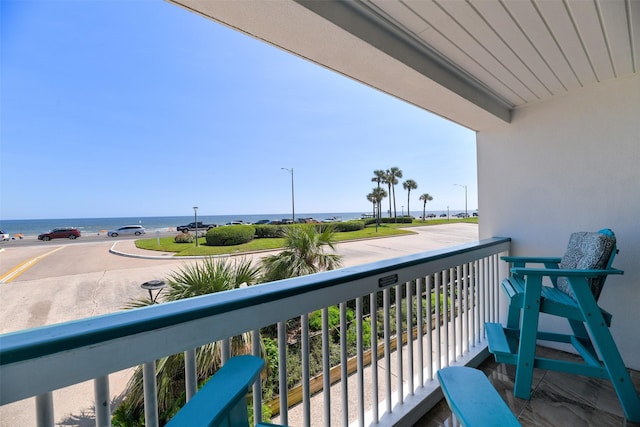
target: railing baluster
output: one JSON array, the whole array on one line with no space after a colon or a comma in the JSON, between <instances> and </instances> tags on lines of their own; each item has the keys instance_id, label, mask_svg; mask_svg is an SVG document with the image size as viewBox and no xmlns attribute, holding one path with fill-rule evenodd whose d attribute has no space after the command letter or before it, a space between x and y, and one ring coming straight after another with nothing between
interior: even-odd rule
<instances>
[{"instance_id":1,"label":"railing baluster","mask_svg":"<svg viewBox=\"0 0 640 427\"><path fill-rule=\"evenodd\" d=\"M365 414L364 403L364 381L363 338L363 321L362 316L363 312L362 305L362 298L358 297L356 300L356 341L357 365L358 401L357 399L358 409L358 416L359 426L364 427L364 418Z\"/></svg>"},{"instance_id":2,"label":"railing baluster","mask_svg":"<svg viewBox=\"0 0 640 427\"><path fill-rule=\"evenodd\" d=\"M462 325L463 329L462 338L463 348L462 350L463 354L469 351L469 334L470 330L469 319L470 297L471 298L469 290L469 263L464 263L462 268L463 270L463 285L462 289L463 297L463 308Z\"/></svg>"},{"instance_id":3,"label":"railing baluster","mask_svg":"<svg viewBox=\"0 0 640 427\"><path fill-rule=\"evenodd\" d=\"M463 299L463 290L462 283L463 279L462 272L462 266L460 265L456 267L456 332L456 346L457 350L456 355L456 359L464 354L463 341L463 313L464 315L462 297Z\"/></svg>"},{"instance_id":4,"label":"railing baluster","mask_svg":"<svg viewBox=\"0 0 640 427\"><path fill-rule=\"evenodd\" d=\"M385 364L386 408L387 413L391 413L392 405L392 400L391 402L392 395L391 372L390 349L391 344L390 341L390 291L388 287L383 290L383 304L384 326L384 349Z\"/></svg>"},{"instance_id":5,"label":"railing baluster","mask_svg":"<svg viewBox=\"0 0 640 427\"><path fill-rule=\"evenodd\" d=\"M256 381L253 385L253 403L254 425L262 422L262 381ZM251 336L252 354L256 356L261 357L261 339L259 330L251 330Z\"/></svg>"},{"instance_id":6,"label":"railing baluster","mask_svg":"<svg viewBox=\"0 0 640 427\"><path fill-rule=\"evenodd\" d=\"M111 427L111 407L110 402L109 379L108 375L106 376L99 377L94 380L94 392L95 404L96 426L98 427Z\"/></svg>"},{"instance_id":7,"label":"railing baluster","mask_svg":"<svg viewBox=\"0 0 640 427\"><path fill-rule=\"evenodd\" d=\"M442 284L443 308L442 319L443 349L441 354L444 358L443 365L445 367L449 366L450 357L449 334L449 320L450 298L450 290L449 285L450 279L448 270L442 270Z\"/></svg>"},{"instance_id":8,"label":"railing baluster","mask_svg":"<svg viewBox=\"0 0 640 427\"><path fill-rule=\"evenodd\" d=\"M331 423L331 382L330 371L331 367L330 358L330 342L329 340L331 331L329 329L329 319L328 308L324 307L322 310L322 341L323 363L323 389L324 397L323 401L324 417L324 422L325 426L330 427Z\"/></svg>"},{"instance_id":9,"label":"railing baluster","mask_svg":"<svg viewBox=\"0 0 640 427\"><path fill-rule=\"evenodd\" d=\"M372 388L372 406L373 424L377 423L379 419L378 408L378 353L377 348L378 350L377 309L377 298L378 292L370 293L370 312L371 316L370 320L371 326L371 370L372 382L371 380Z\"/></svg>"},{"instance_id":10,"label":"railing baluster","mask_svg":"<svg viewBox=\"0 0 640 427\"><path fill-rule=\"evenodd\" d=\"M287 374L287 369L286 352L287 340L286 321L282 321L277 323L278 354L279 388L280 412L280 423L284 425L288 425L288 397Z\"/></svg>"},{"instance_id":11,"label":"railing baluster","mask_svg":"<svg viewBox=\"0 0 640 427\"><path fill-rule=\"evenodd\" d=\"M407 312L406 321L407 325L406 329L407 333L407 368L408 372L407 376L408 384L408 392L412 397L414 394L414 383L413 379L414 373L413 348L414 348L413 331L413 302L412 281L406 283L406 300Z\"/></svg>"},{"instance_id":12,"label":"railing baluster","mask_svg":"<svg viewBox=\"0 0 640 427\"><path fill-rule=\"evenodd\" d=\"M36 421L38 427L54 427L55 423L54 415L53 402L53 397L51 392L49 392L44 394L36 396L35 400L36 408Z\"/></svg>"},{"instance_id":13,"label":"railing baluster","mask_svg":"<svg viewBox=\"0 0 640 427\"><path fill-rule=\"evenodd\" d=\"M156 362L154 361L143 363L143 378L144 400L145 427L158 427L159 424L157 393L156 368Z\"/></svg>"},{"instance_id":14,"label":"railing baluster","mask_svg":"<svg viewBox=\"0 0 640 427\"><path fill-rule=\"evenodd\" d=\"M402 405L404 396L403 389L404 384L403 375L403 347L402 308L402 285L396 285L395 287L396 323L396 341L397 377L397 390L398 402Z\"/></svg>"},{"instance_id":15,"label":"railing baluster","mask_svg":"<svg viewBox=\"0 0 640 427\"><path fill-rule=\"evenodd\" d=\"M341 392L342 414L342 422L343 426L348 426L348 368L347 339L347 326L346 303L342 302L340 305L340 340L341 362Z\"/></svg>"},{"instance_id":16,"label":"railing baluster","mask_svg":"<svg viewBox=\"0 0 640 427\"><path fill-rule=\"evenodd\" d=\"M185 378L186 400L189 401L197 392L197 376L196 353L196 349L192 349L184 352L185 364Z\"/></svg>"},{"instance_id":17,"label":"railing baluster","mask_svg":"<svg viewBox=\"0 0 640 427\"><path fill-rule=\"evenodd\" d=\"M308 314L303 314L301 317L301 328L302 326L301 335L302 341L301 343L302 347L301 351L302 357L302 371L303 411L303 426L311 426L310 385L309 383L310 379L310 363L309 353L310 349L309 342L309 329Z\"/></svg>"},{"instance_id":18,"label":"railing baluster","mask_svg":"<svg viewBox=\"0 0 640 427\"><path fill-rule=\"evenodd\" d=\"M227 338L220 341L220 344L221 362L223 366L231 356L231 348L230 341L231 343L231 338Z\"/></svg>"},{"instance_id":19,"label":"railing baluster","mask_svg":"<svg viewBox=\"0 0 640 427\"><path fill-rule=\"evenodd\" d=\"M427 379L432 382L433 378L433 324L432 283L432 275L426 276L425 293L427 300L427 310L426 308L427 323L426 327L427 333L427 347L426 351L427 355Z\"/></svg>"},{"instance_id":20,"label":"railing baluster","mask_svg":"<svg viewBox=\"0 0 640 427\"><path fill-rule=\"evenodd\" d=\"M419 386L421 389L424 385L424 341L424 326L423 303L423 293L422 284L425 278L418 278L416 281L416 298L417 322L416 320L417 328L417 357Z\"/></svg>"},{"instance_id":21,"label":"railing baluster","mask_svg":"<svg viewBox=\"0 0 640 427\"><path fill-rule=\"evenodd\" d=\"M436 335L435 333L436 356L436 371L440 369L442 365L442 349L441 336L442 322L441 309L443 304L440 291L440 286L442 279L442 272L440 272L435 274L435 327Z\"/></svg>"},{"instance_id":22,"label":"railing baluster","mask_svg":"<svg viewBox=\"0 0 640 427\"><path fill-rule=\"evenodd\" d=\"M449 271L449 296L450 304L449 302L450 312L450 337L451 345L450 358L450 362L456 361L457 357L457 343L456 339L457 335L456 318L457 303L456 288L456 284L458 279L453 272L457 271L452 267Z\"/></svg>"}]
</instances>

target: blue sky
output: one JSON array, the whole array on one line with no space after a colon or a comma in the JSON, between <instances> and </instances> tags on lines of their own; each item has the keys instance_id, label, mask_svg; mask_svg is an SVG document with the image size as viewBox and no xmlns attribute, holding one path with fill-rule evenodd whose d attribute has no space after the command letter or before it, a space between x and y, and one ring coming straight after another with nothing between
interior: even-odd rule
<instances>
[{"instance_id":1,"label":"blue sky","mask_svg":"<svg viewBox=\"0 0 640 427\"><path fill-rule=\"evenodd\" d=\"M280 168L294 168L296 213L371 211L366 195L373 189L373 171L397 166L404 172L403 180L414 179L419 188L411 192L410 209L417 214L423 208L418 196L426 192L433 196L426 210L464 210L464 189L453 184L468 185L468 210L477 209L475 133L340 75L163 1L0 1L1 15L1 192L0 219L191 215L194 204L202 215L266 214L290 212L290 174ZM396 188L396 209L406 208L407 194L400 184Z\"/></svg>"}]
</instances>

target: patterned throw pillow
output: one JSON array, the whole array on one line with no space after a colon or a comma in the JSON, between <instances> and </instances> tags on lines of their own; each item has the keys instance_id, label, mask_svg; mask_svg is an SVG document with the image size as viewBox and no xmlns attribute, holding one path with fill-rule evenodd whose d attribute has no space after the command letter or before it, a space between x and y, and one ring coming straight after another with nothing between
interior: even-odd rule
<instances>
[{"instance_id":1,"label":"patterned throw pillow","mask_svg":"<svg viewBox=\"0 0 640 427\"><path fill-rule=\"evenodd\" d=\"M614 236L603 234L599 232L576 232L571 235L568 246L559 266L560 269L605 269L613 251L616 241ZM588 279L589 286L597 302L601 292L606 276L600 276ZM557 284L558 289L575 299L567 278L559 276Z\"/></svg>"}]
</instances>

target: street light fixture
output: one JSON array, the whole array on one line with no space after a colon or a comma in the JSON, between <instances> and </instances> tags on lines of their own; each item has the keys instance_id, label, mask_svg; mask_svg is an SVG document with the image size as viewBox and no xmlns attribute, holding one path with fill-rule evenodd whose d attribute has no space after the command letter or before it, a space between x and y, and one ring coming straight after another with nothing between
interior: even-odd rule
<instances>
[{"instance_id":1,"label":"street light fixture","mask_svg":"<svg viewBox=\"0 0 640 427\"><path fill-rule=\"evenodd\" d=\"M291 176L291 190L292 210L292 219L295 224L295 213L294 192L294 172L293 168L280 168L289 172L290 172Z\"/></svg>"},{"instance_id":2,"label":"street light fixture","mask_svg":"<svg viewBox=\"0 0 640 427\"><path fill-rule=\"evenodd\" d=\"M465 192L465 218L468 218L467 201L467 185L454 184L454 186L459 186L464 188Z\"/></svg>"},{"instance_id":3,"label":"street light fixture","mask_svg":"<svg viewBox=\"0 0 640 427\"><path fill-rule=\"evenodd\" d=\"M198 228L197 217L197 213L198 207L196 206L193 207L194 211L194 215L195 231L195 237L196 245L194 246L198 247Z\"/></svg>"}]
</instances>

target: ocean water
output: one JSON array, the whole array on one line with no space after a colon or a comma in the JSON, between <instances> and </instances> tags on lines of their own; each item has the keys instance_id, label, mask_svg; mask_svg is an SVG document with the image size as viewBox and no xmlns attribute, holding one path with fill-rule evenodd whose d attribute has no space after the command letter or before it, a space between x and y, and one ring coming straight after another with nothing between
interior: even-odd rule
<instances>
[{"instance_id":1,"label":"ocean water","mask_svg":"<svg viewBox=\"0 0 640 427\"><path fill-rule=\"evenodd\" d=\"M194 221L194 216L168 216L166 217L131 217L44 219L6 220L0 220L0 229L12 236L19 233L25 236L34 236L58 227L74 227L87 234L97 234L105 230L112 230L127 225L142 225L149 233L157 230L164 231L170 231L181 225ZM255 222L263 219L272 220L280 220L286 218L291 218L291 214L269 214L223 215L198 215L198 220L208 224L214 224L223 225L233 221L241 220L247 222ZM320 220L334 216L346 220L360 218L362 213L296 213L296 218L309 217Z\"/></svg>"},{"instance_id":2,"label":"ocean water","mask_svg":"<svg viewBox=\"0 0 640 427\"><path fill-rule=\"evenodd\" d=\"M127 225L142 225L149 232L158 231L170 231L175 230L177 226L187 224L194 221L194 216L168 216L164 217L129 217L95 218L42 219L6 220L0 220L0 230L11 235L18 234L25 236L36 236L57 227L74 227L79 229L81 233L90 234L112 230ZM261 220L279 220L291 218L291 213L281 214L255 214L233 215L198 215L198 220L208 224L214 224L223 225L229 222L239 220L252 223ZM371 212L344 212L330 213L296 213L296 218L313 218L317 220L334 217L344 220L359 219L364 214L371 214ZM411 211L416 218L422 215L422 211ZM426 211L438 215L447 211ZM451 210L450 216L464 211Z\"/></svg>"}]
</instances>

